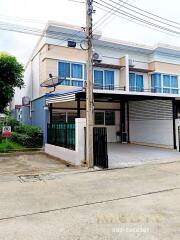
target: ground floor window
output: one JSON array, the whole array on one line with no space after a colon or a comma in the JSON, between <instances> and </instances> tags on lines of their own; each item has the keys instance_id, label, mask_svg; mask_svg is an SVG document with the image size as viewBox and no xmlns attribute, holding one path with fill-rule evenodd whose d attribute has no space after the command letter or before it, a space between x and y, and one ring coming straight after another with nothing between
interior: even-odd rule
<instances>
[{"instance_id":1,"label":"ground floor window","mask_svg":"<svg viewBox=\"0 0 180 240\"><path fill-rule=\"evenodd\" d=\"M94 117L95 125L115 125L115 112L113 111L95 111Z\"/></svg>"},{"instance_id":2,"label":"ground floor window","mask_svg":"<svg viewBox=\"0 0 180 240\"><path fill-rule=\"evenodd\" d=\"M75 118L77 118L77 113L75 112L67 112L53 111L52 114L52 123L55 124L71 123L75 123Z\"/></svg>"}]
</instances>

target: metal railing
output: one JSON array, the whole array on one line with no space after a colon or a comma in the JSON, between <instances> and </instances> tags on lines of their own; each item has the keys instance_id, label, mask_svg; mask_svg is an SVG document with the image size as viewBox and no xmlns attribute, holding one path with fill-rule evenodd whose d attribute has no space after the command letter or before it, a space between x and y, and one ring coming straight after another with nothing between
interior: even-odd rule
<instances>
[{"instance_id":1,"label":"metal railing","mask_svg":"<svg viewBox=\"0 0 180 240\"><path fill-rule=\"evenodd\" d=\"M172 89L171 87L171 89L160 87L162 88L156 87L146 88L133 86L129 86L129 91L132 92L139 92L156 93L173 94L179 94L179 89L177 88ZM116 86L111 84L107 85L98 84L94 84L93 87L94 89L99 90L111 90L111 91L113 90L126 91L126 87L125 86L123 87Z\"/></svg>"},{"instance_id":2,"label":"metal railing","mask_svg":"<svg viewBox=\"0 0 180 240\"><path fill-rule=\"evenodd\" d=\"M73 150L75 150L75 124L72 124L65 123L61 124L47 124L47 143L50 144Z\"/></svg>"}]
</instances>

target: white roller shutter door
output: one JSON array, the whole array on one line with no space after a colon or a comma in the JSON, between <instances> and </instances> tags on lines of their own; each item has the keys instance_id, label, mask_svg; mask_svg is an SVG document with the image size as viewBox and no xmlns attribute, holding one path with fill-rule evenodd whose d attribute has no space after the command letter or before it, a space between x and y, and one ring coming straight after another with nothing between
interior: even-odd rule
<instances>
[{"instance_id":1,"label":"white roller shutter door","mask_svg":"<svg viewBox=\"0 0 180 240\"><path fill-rule=\"evenodd\" d=\"M173 109L171 100L145 100L141 101L129 101L129 130L130 142L134 142L147 144L158 145L163 145L169 147L173 147Z\"/></svg>"}]
</instances>

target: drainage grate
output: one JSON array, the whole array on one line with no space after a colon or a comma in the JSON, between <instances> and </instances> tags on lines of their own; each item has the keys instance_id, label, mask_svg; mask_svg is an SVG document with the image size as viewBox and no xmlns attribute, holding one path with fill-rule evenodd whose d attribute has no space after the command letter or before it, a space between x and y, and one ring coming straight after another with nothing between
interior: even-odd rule
<instances>
[{"instance_id":1,"label":"drainage grate","mask_svg":"<svg viewBox=\"0 0 180 240\"><path fill-rule=\"evenodd\" d=\"M41 177L38 175L26 175L22 176L18 176L19 180L22 182L33 182L42 181Z\"/></svg>"}]
</instances>

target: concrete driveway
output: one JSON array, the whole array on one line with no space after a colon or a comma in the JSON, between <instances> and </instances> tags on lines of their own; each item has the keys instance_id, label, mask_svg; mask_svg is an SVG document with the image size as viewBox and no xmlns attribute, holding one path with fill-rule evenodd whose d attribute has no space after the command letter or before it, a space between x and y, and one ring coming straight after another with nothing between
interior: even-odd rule
<instances>
[{"instance_id":1,"label":"concrete driveway","mask_svg":"<svg viewBox=\"0 0 180 240\"><path fill-rule=\"evenodd\" d=\"M35 181L20 181L17 177L10 181L8 178L2 181L0 175L0 239L3 240L70 240L117 240L121 239L126 240L167 240L171 239L176 240L180 239L180 162L175 163L146 165L131 168L103 171L70 171L65 174L61 173L50 173L43 180Z\"/></svg>"},{"instance_id":2,"label":"concrete driveway","mask_svg":"<svg viewBox=\"0 0 180 240\"><path fill-rule=\"evenodd\" d=\"M179 152L175 150L168 149L156 147L142 146L143 145L127 144L113 143L109 143L108 146L108 151L109 167L112 168L125 167L143 165L141 164L158 163L163 163L167 162L180 161L180 152Z\"/></svg>"}]
</instances>

